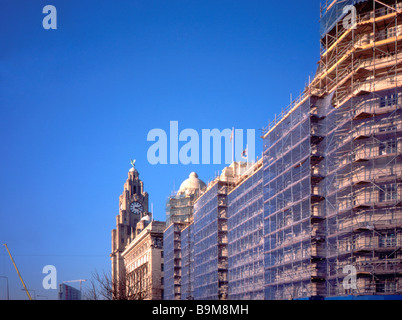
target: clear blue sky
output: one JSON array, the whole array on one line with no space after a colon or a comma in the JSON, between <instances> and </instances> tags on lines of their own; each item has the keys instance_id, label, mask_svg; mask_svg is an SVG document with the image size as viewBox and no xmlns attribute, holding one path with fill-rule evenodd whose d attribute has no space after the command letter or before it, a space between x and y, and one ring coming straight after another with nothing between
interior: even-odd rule
<instances>
[{"instance_id":1,"label":"clear blue sky","mask_svg":"<svg viewBox=\"0 0 402 320\"><path fill-rule=\"evenodd\" d=\"M36 295L57 299L57 290L43 290L42 285L42 268L49 263L57 268L57 281L88 279L92 270L110 271L111 230L115 227L115 217L118 213L118 198L123 189L132 158L137 159L136 167L154 206L154 219L165 220L165 201L170 192L195 170L206 183L224 165L149 165L146 152L152 143L147 141L147 133L155 127L169 131L169 121L179 120L179 129L192 128L201 133L201 129L252 128L257 129L257 156L262 150L260 131L276 113L288 105L290 95L297 96L310 76L315 73L319 54L319 0L298 1L194 0L46 0L2 0L0 6L0 137L1 141L0 174L0 242L8 244L28 288L35 290ZM27 299L21 285L3 246L0 246L0 276L8 276L10 285L10 299ZM57 9L57 30L44 30L42 7L52 3ZM6 299L5 279L0 278L0 299Z\"/></svg>"}]
</instances>

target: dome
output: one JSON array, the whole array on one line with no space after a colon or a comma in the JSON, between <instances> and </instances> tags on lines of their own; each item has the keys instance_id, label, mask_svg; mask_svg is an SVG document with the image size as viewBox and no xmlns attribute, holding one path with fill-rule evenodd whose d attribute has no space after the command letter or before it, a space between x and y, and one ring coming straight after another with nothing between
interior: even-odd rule
<instances>
[{"instance_id":1,"label":"dome","mask_svg":"<svg viewBox=\"0 0 402 320\"><path fill-rule=\"evenodd\" d=\"M204 188L206 185L203 181L199 179L197 173L193 172L189 175L189 178L184 181L183 182L181 185L179 190L178 193L185 193L185 192L189 193L193 193L199 190Z\"/></svg>"}]
</instances>

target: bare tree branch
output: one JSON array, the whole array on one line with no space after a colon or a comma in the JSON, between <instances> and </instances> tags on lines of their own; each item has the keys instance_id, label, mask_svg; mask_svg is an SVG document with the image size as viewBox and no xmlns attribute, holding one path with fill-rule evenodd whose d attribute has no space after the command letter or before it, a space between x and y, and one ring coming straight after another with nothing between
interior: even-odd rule
<instances>
[{"instance_id":1,"label":"bare tree branch","mask_svg":"<svg viewBox=\"0 0 402 320\"><path fill-rule=\"evenodd\" d=\"M123 275L115 281L113 281L111 274L104 271L101 275L96 270L91 274L91 278L89 281L89 288L84 293L84 298L88 300L138 300L151 299L152 297L151 282L148 268L148 264L145 264L129 273L128 276Z\"/></svg>"}]
</instances>

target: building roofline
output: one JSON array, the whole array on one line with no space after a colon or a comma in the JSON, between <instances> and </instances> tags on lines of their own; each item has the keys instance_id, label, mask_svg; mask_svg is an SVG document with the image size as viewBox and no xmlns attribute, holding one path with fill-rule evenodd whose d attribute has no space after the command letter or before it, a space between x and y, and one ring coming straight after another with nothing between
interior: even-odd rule
<instances>
[{"instance_id":1,"label":"building roofline","mask_svg":"<svg viewBox=\"0 0 402 320\"><path fill-rule=\"evenodd\" d=\"M263 168L263 158L262 158L257 161L257 162L252 165L254 166L251 167L239 177L239 181L237 181L233 189L232 189L227 193L229 194L231 193L239 187L251 177L258 172Z\"/></svg>"},{"instance_id":2,"label":"building roofline","mask_svg":"<svg viewBox=\"0 0 402 320\"><path fill-rule=\"evenodd\" d=\"M149 225L142 230L126 247L123 251L121 255L123 256L127 254L129 250L130 250L137 244L143 240L147 235L153 233L151 232L156 231L152 229L158 225L162 225L162 224L166 225L167 224L163 221L160 221L154 220L150 222ZM163 232L165 228L163 228L162 232L163 234Z\"/></svg>"}]
</instances>

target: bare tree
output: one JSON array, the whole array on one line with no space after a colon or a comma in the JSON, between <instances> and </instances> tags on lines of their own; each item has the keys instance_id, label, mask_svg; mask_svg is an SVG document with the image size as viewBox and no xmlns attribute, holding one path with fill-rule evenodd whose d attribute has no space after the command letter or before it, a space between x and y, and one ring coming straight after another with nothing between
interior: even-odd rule
<instances>
[{"instance_id":1,"label":"bare tree","mask_svg":"<svg viewBox=\"0 0 402 320\"><path fill-rule=\"evenodd\" d=\"M131 272L126 276L124 275L115 281L113 281L111 274L104 272L100 274L96 271L91 273L91 278L89 281L89 288L84 293L84 298L88 300L139 300L150 299L152 295L150 277L148 273L148 268L147 264L138 268Z\"/></svg>"},{"instance_id":2,"label":"bare tree","mask_svg":"<svg viewBox=\"0 0 402 320\"><path fill-rule=\"evenodd\" d=\"M147 263L135 269L127 275L126 284L127 282L126 289L126 293L128 300L143 300L152 298L151 282L150 280L151 278L148 271L148 263Z\"/></svg>"},{"instance_id":3,"label":"bare tree","mask_svg":"<svg viewBox=\"0 0 402 320\"><path fill-rule=\"evenodd\" d=\"M110 273L106 273L105 271L100 275L96 269L95 271L91 273L91 277L88 282L89 286L84 292L83 295L86 300L113 300L113 291L112 278Z\"/></svg>"}]
</instances>

